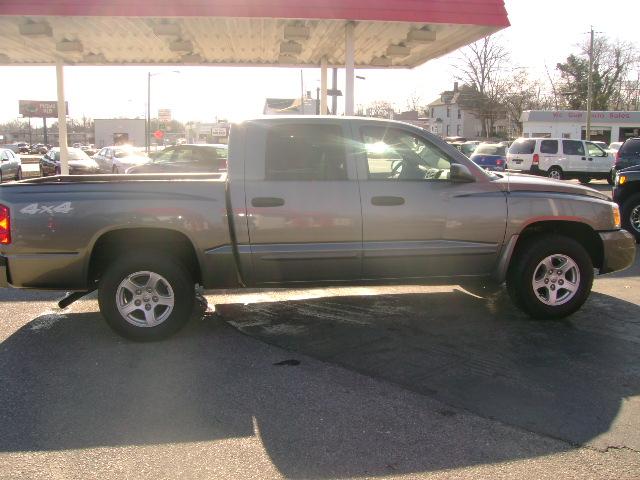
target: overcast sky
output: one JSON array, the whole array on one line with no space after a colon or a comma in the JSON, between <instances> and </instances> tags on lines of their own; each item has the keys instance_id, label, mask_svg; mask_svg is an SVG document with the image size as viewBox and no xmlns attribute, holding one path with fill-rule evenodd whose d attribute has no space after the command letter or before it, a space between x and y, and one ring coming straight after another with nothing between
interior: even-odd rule
<instances>
[{"instance_id":1,"label":"overcast sky","mask_svg":"<svg viewBox=\"0 0 640 480\"><path fill-rule=\"evenodd\" d=\"M177 120L213 121L216 117L235 119L261 114L265 97L294 97L300 94L300 69L277 68L179 67L180 74L169 73L177 67L65 67L65 90L71 118L83 117L99 118L144 116L146 107L146 88L147 72L167 72L152 78L152 115L156 116L157 108L169 108ZM575 45L586 38L591 24L600 35L640 43L638 29L640 14L640 0L505 0L511 27L499 33L509 48L515 65L528 68L533 76L544 76L545 63L551 69L576 49ZM411 70L357 70L366 80L356 80L355 103L365 105L375 100L388 100L403 109L406 105L406 100L414 91L428 104L439 92L452 87L453 79L452 65L458 55L454 53ZM0 121L16 119L19 99L56 100L55 67L0 67ZM319 69L304 69L305 89L314 91L319 84ZM339 88L343 88L343 75L339 75Z\"/></svg>"}]
</instances>

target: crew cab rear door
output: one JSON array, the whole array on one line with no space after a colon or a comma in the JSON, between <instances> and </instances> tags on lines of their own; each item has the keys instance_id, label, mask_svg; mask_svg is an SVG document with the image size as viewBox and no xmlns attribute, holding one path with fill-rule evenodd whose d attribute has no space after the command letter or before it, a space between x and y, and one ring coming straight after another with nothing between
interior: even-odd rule
<instances>
[{"instance_id":1,"label":"crew cab rear door","mask_svg":"<svg viewBox=\"0 0 640 480\"><path fill-rule=\"evenodd\" d=\"M449 154L417 130L405 129L394 124L376 125L362 123L357 129L361 140L358 164L363 217L363 278L423 278L437 276L483 275L491 273L504 238L507 215L505 195L500 188L483 175L481 182L457 183L450 180L451 163L463 163L460 159Z\"/></svg>"},{"instance_id":2,"label":"crew cab rear door","mask_svg":"<svg viewBox=\"0 0 640 480\"><path fill-rule=\"evenodd\" d=\"M326 119L308 121L298 118L294 119L255 121L248 126L245 166L245 197L252 267L249 282L257 284L359 279L361 272L362 221L357 178L355 167L350 160L350 131L348 122Z\"/></svg>"}]
</instances>

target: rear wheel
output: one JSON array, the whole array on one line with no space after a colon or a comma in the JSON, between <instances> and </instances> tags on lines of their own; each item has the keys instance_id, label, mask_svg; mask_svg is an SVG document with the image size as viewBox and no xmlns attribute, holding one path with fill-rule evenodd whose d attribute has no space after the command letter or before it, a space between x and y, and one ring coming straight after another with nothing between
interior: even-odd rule
<instances>
[{"instance_id":1,"label":"rear wheel","mask_svg":"<svg viewBox=\"0 0 640 480\"><path fill-rule=\"evenodd\" d=\"M507 287L510 295L516 304L532 317L540 319L558 319L563 318L577 311L586 300L591 290L593 279L593 266L590 256L583 246L571 238L555 234L542 234L527 239L524 244L520 245L509 269L507 280Z\"/></svg>"},{"instance_id":2,"label":"rear wheel","mask_svg":"<svg viewBox=\"0 0 640 480\"><path fill-rule=\"evenodd\" d=\"M640 242L640 193L636 193L630 197L623 203L621 215L622 215L622 226L628 231L633 234L638 242Z\"/></svg>"},{"instance_id":3,"label":"rear wheel","mask_svg":"<svg viewBox=\"0 0 640 480\"><path fill-rule=\"evenodd\" d=\"M109 326L119 334L126 338L137 341L152 341L166 338L175 333L186 324L193 310L195 295L195 282L183 264L161 252L135 252L118 259L109 266L99 283L99 300L100 310Z\"/></svg>"},{"instance_id":4,"label":"rear wheel","mask_svg":"<svg viewBox=\"0 0 640 480\"><path fill-rule=\"evenodd\" d=\"M586 185L590 183L591 179L590 177L580 177L579 180L580 183Z\"/></svg>"},{"instance_id":5,"label":"rear wheel","mask_svg":"<svg viewBox=\"0 0 640 480\"><path fill-rule=\"evenodd\" d=\"M563 174L562 170L558 167L552 167L548 170L547 175L548 177L554 179L559 180L563 179Z\"/></svg>"}]
</instances>

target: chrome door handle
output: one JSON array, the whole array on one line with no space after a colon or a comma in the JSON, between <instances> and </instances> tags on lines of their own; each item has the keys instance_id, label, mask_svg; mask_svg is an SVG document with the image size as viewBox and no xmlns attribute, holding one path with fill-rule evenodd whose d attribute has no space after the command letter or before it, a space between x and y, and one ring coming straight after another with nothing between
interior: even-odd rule
<instances>
[{"instance_id":1,"label":"chrome door handle","mask_svg":"<svg viewBox=\"0 0 640 480\"><path fill-rule=\"evenodd\" d=\"M285 203L284 199L276 197L256 197L251 200L252 207L274 207L283 206Z\"/></svg>"},{"instance_id":2,"label":"chrome door handle","mask_svg":"<svg viewBox=\"0 0 640 480\"><path fill-rule=\"evenodd\" d=\"M371 198L371 203L376 206L397 206L405 204L405 199L403 197L391 196L376 196Z\"/></svg>"}]
</instances>

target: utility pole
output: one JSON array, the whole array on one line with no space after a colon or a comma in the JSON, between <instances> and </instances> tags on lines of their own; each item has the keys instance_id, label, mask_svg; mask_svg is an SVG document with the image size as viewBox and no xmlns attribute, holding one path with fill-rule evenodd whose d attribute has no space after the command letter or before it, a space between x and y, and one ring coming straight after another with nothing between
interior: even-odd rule
<instances>
[{"instance_id":1,"label":"utility pole","mask_svg":"<svg viewBox=\"0 0 640 480\"><path fill-rule=\"evenodd\" d=\"M587 105L587 119L585 137L586 141L590 140L591 121L591 117L593 88L593 57L594 37L594 33L593 26L591 26L590 33L589 60L588 84Z\"/></svg>"}]
</instances>

